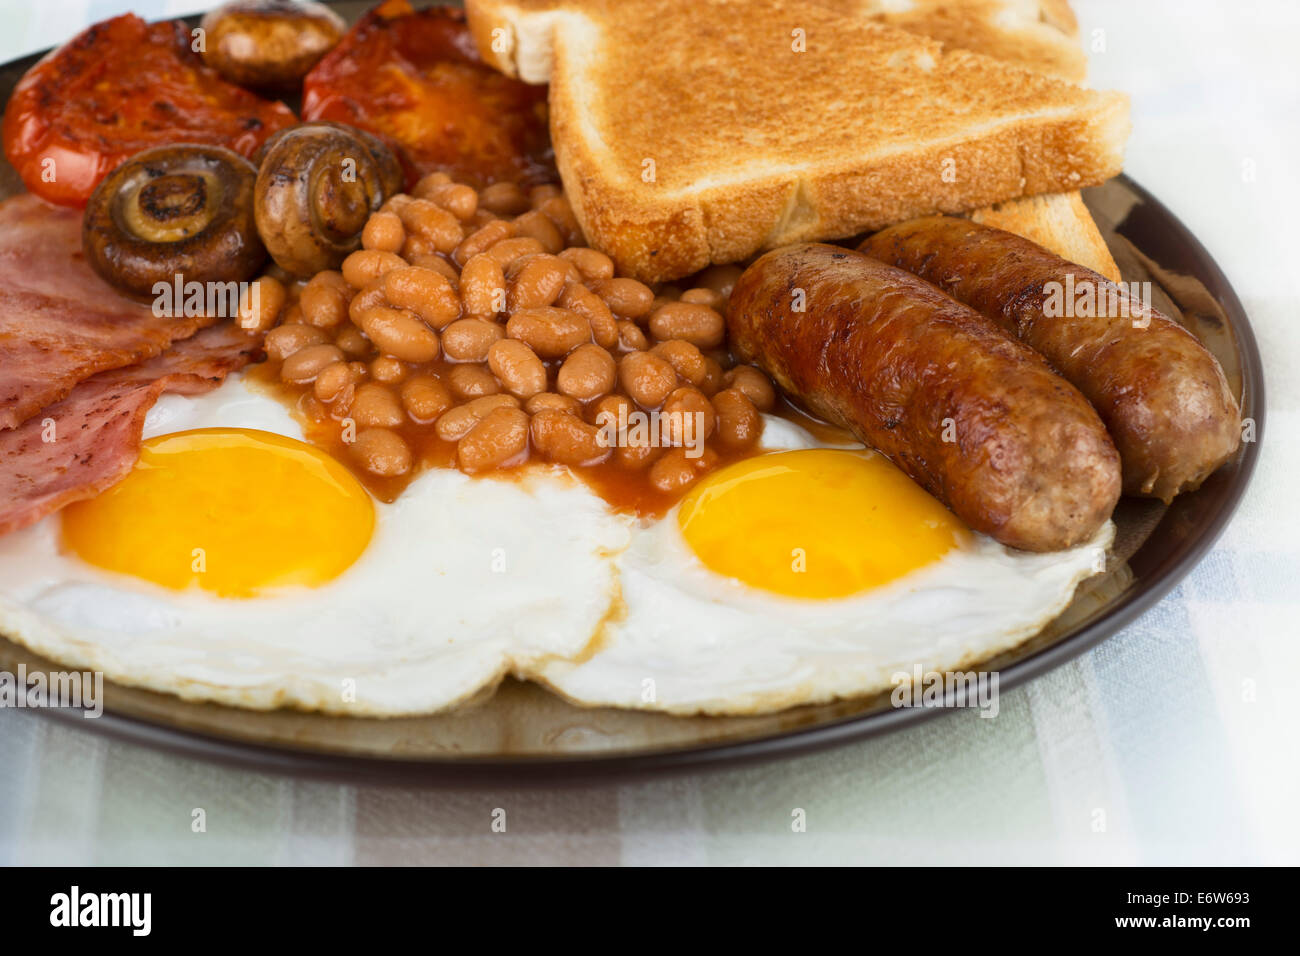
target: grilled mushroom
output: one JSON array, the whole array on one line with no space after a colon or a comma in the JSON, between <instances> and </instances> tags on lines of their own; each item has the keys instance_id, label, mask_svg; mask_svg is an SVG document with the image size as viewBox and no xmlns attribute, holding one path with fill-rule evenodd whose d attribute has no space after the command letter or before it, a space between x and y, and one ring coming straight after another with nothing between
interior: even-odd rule
<instances>
[{"instance_id":1,"label":"grilled mushroom","mask_svg":"<svg viewBox=\"0 0 1300 956\"><path fill-rule=\"evenodd\" d=\"M211 11L201 20L201 29L205 31L203 59L230 81L248 87L282 91L296 87L316 63L339 42L346 31L346 24L335 12L318 3L289 0L234 0Z\"/></svg>"},{"instance_id":2,"label":"grilled mushroom","mask_svg":"<svg viewBox=\"0 0 1300 956\"><path fill-rule=\"evenodd\" d=\"M83 250L93 268L112 285L137 295L150 296L157 282L173 283L178 275L185 281L244 281L255 274L267 255L257 233L253 209L256 170L246 158L222 147L186 144L144 150L121 164L100 183L89 200L83 220Z\"/></svg>"},{"instance_id":3,"label":"grilled mushroom","mask_svg":"<svg viewBox=\"0 0 1300 956\"><path fill-rule=\"evenodd\" d=\"M258 233L277 265L296 276L309 276L323 270L337 268L348 254L360 247L362 229L370 215L403 185L402 168L390 149L375 136L337 123L312 122L285 129L267 141L256 183L254 206Z\"/></svg>"}]
</instances>

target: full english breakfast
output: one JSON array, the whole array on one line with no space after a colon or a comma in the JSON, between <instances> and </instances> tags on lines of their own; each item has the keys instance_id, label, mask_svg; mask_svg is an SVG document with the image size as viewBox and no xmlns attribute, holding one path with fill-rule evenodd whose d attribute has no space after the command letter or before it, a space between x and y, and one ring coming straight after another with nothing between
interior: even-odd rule
<instances>
[{"instance_id":1,"label":"full english breakfast","mask_svg":"<svg viewBox=\"0 0 1300 956\"><path fill-rule=\"evenodd\" d=\"M880 692L900 673L972 667L1038 633L1105 564L1121 494L1169 499L1193 490L1238 450L1242 414L1214 355L1174 319L1132 296L1077 190L1118 174L1129 120L1124 96L1085 89L1074 21L1066 3L703 0L684 15L663 0L468 0L465 11L385 0L349 27L322 4L234 0L189 26L122 16L92 27L30 68L5 107L3 149L28 190L0 205L0 633L54 660L188 700L366 716L436 713L486 698L506 675L542 684L572 703L693 714L750 714ZM1103 306L1073 310L1076 287Z\"/></svg>"}]
</instances>

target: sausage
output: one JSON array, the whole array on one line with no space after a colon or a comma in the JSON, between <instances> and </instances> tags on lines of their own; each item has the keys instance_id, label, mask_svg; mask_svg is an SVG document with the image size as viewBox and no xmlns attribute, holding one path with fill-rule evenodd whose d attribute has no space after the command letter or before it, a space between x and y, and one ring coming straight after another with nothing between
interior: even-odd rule
<instances>
[{"instance_id":1,"label":"sausage","mask_svg":"<svg viewBox=\"0 0 1300 956\"><path fill-rule=\"evenodd\" d=\"M1124 493L1169 500L1181 492L1195 488L1237 450L1241 436L1241 413L1217 360L1189 331L1096 272L1072 263L1022 237L955 217L933 216L891 227L865 240L859 250L930 281L951 296L982 313L1035 350L1090 400L1106 425L1121 456ZM1085 293L1103 308L1090 307Z\"/></svg>"},{"instance_id":2,"label":"sausage","mask_svg":"<svg viewBox=\"0 0 1300 956\"><path fill-rule=\"evenodd\" d=\"M886 456L973 528L1009 546L1032 551L1057 551L1089 540L1110 516L1120 493L1119 457L1095 411L1075 388L1054 374L1040 355L999 330L991 321L914 276L851 250L822 244L798 244L768 252L745 270L729 300L728 321L733 350L741 360L761 366L784 390L816 414L847 429Z\"/></svg>"}]
</instances>

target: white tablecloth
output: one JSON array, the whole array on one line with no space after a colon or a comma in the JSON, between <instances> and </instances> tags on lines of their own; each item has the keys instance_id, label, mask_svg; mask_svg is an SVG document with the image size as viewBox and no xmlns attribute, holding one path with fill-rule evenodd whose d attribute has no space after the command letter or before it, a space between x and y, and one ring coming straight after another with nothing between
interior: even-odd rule
<instances>
[{"instance_id":1,"label":"white tablecloth","mask_svg":"<svg viewBox=\"0 0 1300 956\"><path fill-rule=\"evenodd\" d=\"M509 788L426 791L299 782L183 760L60 725L36 712L0 710L0 863L269 863L498 862L623 863L860 862L923 864L975 862L1143 863L1300 862L1300 641L1300 538L1295 477L1300 469L1300 296L1300 241L1285 220L1300 211L1300 99L1295 42L1300 33L1300 5L1286 0L1079 0L1076 6L1092 59L1092 83L1131 92L1134 124L1126 169L1180 215L1217 258L1242 297L1264 351L1268 389L1268 419L1261 468L1235 521L1212 554L1159 607L1084 657L1002 697L997 720L958 711L896 735L801 758L642 782L557 790ZM156 0L0 1L0 60L62 41L80 27L130 7L150 19L195 8ZM207 833L191 833L192 809L206 810ZM492 812L507 809L507 833L492 833ZM807 832L791 832L793 809L806 811Z\"/></svg>"}]
</instances>

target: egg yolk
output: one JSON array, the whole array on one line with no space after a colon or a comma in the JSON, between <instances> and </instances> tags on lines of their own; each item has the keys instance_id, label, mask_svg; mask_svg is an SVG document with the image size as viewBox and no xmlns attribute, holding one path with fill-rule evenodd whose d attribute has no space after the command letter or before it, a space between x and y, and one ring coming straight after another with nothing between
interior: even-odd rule
<instances>
[{"instance_id":1,"label":"egg yolk","mask_svg":"<svg viewBox=\"0 0 1300 956\"><path fill-rule=\"evenodd\" d=\"M375 518L371 496L341 463L307 444L267 432L239 429L210 428L174 433L145 441L132 473L94 499L73 504L62 512L63 546L91 564L179 590L195 586L223 597L245 598L288 586L317 586L338 576L361 555L371 537Z\"/></svg>"},{"instance_id":2,"label":"egg yolk","mask_svg":"<svg viewBox=\"0 0 1300 956\"><path fill-rule=\"evenodd\" d=\"M970 531L940 503L878 453L815 449L775 453L747 459L710 475L690 492L678 509L679 528L688 544L708 569L758 588L788 596L815 599L844 597L884 584L934 561L970 540Z\"/></svg>"}]
</instances>

